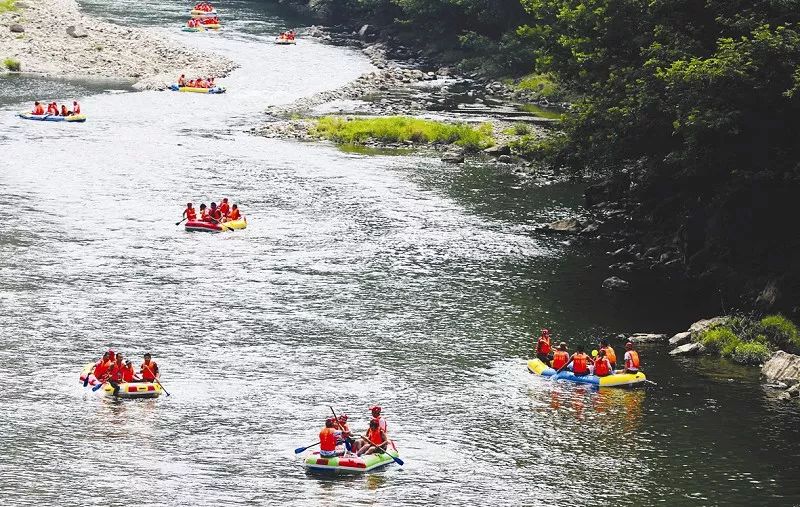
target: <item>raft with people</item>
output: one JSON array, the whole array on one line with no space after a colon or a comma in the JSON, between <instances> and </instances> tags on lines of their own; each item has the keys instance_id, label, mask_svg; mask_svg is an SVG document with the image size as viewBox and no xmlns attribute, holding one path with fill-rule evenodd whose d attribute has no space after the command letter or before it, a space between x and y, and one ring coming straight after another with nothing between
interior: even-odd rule
<instances>
[{"instance_id":1,"label":"raft with people","mask_svg":"<svg viewBox=\"0 0 800 507\"><path fill-rule=\"evenodd\" d=\"M131 360L123 361L122 353L111 350L103 354L102 358L96 362L91 362L85 365L79 376L79 382L85 387L91 387L93 392L100 390L107 396L126 399L155 398L166 392L159 380L160 372L150 353L145 353L138 375L134 370Z\"/></svg>"},{"instance_id":2,"label":"raft with people","mask_svg":"<svg viewBox=\"0 0 800 507\"><path fill-rule=\"evenodd\" d=\"M73 101L72 109L67 109L66 105L62 104L60 108L56 102L49 103L46 110L39 101L35 101L33 111L23 111L16 114L23 119L38 121L63 122L86 122L86 116L81 113L80 106L77 101Z\"/></svg>"},{"instance_id":3,"label":"raft with people","mask_svg":"<svg viewBox=\"0 0 800 507\"><path fill-rule=\"evenodd\" d=\"M212 10L208 11L204 11L196 9L191 10L190 15L194 18L217 17L218 17L218 13L216 9L212 7Z\"/></svg>"},{"instance_id":4,"label":"raft with people","mask_svg":"<svg viewBox=\"0 0 800 507\"><path fill-rule=\"evenodd\" d=\"M616 387L631 386L644 383L648 380L643 372L631 373L619 372L600 377L593 374L581 375L576 375L573 371L566 369L560 372L544 363L539 358L528 360L527 364L528 370L533 374L545 377L550 377L554 380L562 380L571 382L591 385L599 387Z\"/></svg>"},{"instance_id":5,"label":"raft with people","mask_svg":"<svg viewBox=\"0 0 800 507\"><path fill-rule=\"evenodd\" d=\"M185 221L185 230L189 232L218 232L239 230L247 228L247 220L241 213L237 204L229 205L228 198L223 198L220 202L219 206L213 201L208 208L204 202L200 206L198 215L191 202L187 204L183 212L181 220L175 224L176 226Z\"/></svg>"},{"instance_id":6,"label":"raft with people","mask_svg":"<svg viewBox=\"0 0 800 507\"><path fill-rule=\"evenodd\" d=\"M66 116L46 114L42 115L35 115L29 112L19 112L18 116L24 119L38 121L61 122L85 122L87 118L86 115L80 114L76 115L74 114Z\"/></svg>"},{"instance_id":7,"label":"raft with people","mask_svg":"<svg viewBox=\"0 0 800 507\"><path fill-rule=\"evenodd\" d=\"M285 32L281 32L275 39L274 43L280 45L285 45L296 44L296 32L293 30Z\"/></svg>"}]
</instances>

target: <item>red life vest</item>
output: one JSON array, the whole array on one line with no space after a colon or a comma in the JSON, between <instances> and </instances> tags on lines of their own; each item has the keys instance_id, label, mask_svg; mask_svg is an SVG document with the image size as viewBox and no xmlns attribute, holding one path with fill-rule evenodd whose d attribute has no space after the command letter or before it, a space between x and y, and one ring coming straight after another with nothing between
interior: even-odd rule
<instances>
[{"instance_id":1,"label":"red life vest","mask_svg":"<svg viewBox=\"0 0 800 507\"><path fill-rule=\"evenodd\" d=\"M219 209L219 208L215 209L210 212L210 217L218 221L221 219L222 215L222 214Z\"/></svg>"},{"instance_id":2,"label":"red life vest","mask_svg":"<svg viewBox=\"0 0 800 507\"><path fill-rule=\"evenodd\" d=\"M335 451L337 443L336 434L336 429L326 427L321 430L319 434L320 444L320 449L323 451Z\"/></svg>"},{"instance_id":3,"label":"red life vest","mask_svg":"<svg viewBox=\"0 0 800 507\"><path fill-rule=\"evenodd\" d=\"M604 358L598 358L594 363L594 374L597 376L605 376L611 373L611 369L610 364L607 358L603 357Z\"/></svg>"},{"instance_id":4,"label":"red life vest","mask_svg":"<svg viewBox=\"0 0 800 507\"><path fill-rule=\"evenodd\" d=\"M239 211L238 208L236 209L232 209L228 215L229 220L238 220L241 216Z\"/></svg>"},{"instance_id":5,"label":"red life vest","mask_svg":"<svg viewBox=\"0 0 800 507\"><path fill-rule=\"evenodd\" d=\"M227 216L229 214L230 208L228 204L224 202L220 204L218 208L222 214Z\"/></svg>"},{"instance_id":6,"label":"red life vest","mask_svg":"<svg viewBox=\"0 0 800 507\"><path fill-rule=\"evenodd\" d=\"M40 104L36 106L35 107L33 113L35 115L44 115L45 113L44 107Z\"/></svg>"},{"instance_id":7,"label":"red life vest","mask_svg":"<svg viewBox=\"0 0 800 507\"><path fill-rule=\"evenodd\" d=\"M194 208L186 208L185 212L187 219L187 220L194 221L196 220L196 212Z\"/></svg>"},{"instance_id":8,"label":"red life vest","mask_svg":"<svg viewBox=\"0 0 800 507\"><path fill-rule=\"evenodd\" d=\"M151 360L149 364L143 363L140 368L143 380L149 381L153 381L155 379L158 372L158 367L156 363Z\"/></svg>"},{"instance_id":9,"label":"red life vest","mask_svg":"<svg viewBox=\"0 0 800 507\"><path fill-rule=\"evenodd\" d=\"M74 101L73 108L73 113L76 115L80 114L80 107L79 103L75 102Z\"/></svg>"},{"instance_id":10,"label":"red life vest","mask_svg":"<svg viewBox=\"0 0 800 507\"><path fill-rule=\"evenodd\" d=\"M576 374L582 374L588 372L588 356L584 353L576 353L573 358L573 372Z\"/></svg>"},{"instance_id":11,"label":"red life vest","mask_svg":"<svg viewBox=\"0 0 800 507\"><path fill-rule=\"evenodd\" d=\"M201 211L201 213L200 220L203 221L208 222L210 217L207 209L205 209Z\"/></svg>"},{"instance_id":12,"label":"red life vest","mask_svg":"<svg viewBox=\"0 0 800 507\"><path fill-rule=\"evenodd\" d=\"M376 445L380 445L385 441L381 435L381 429L379 428L374 429L370 428L367 432L366 436L368 440L372 443Z\"/></svg>"},{"instance_id":13,"label":"red life vest","mask_svg":"<svg viewBox=\"0 0 800 507\"><path fill-rule=\"evenodd\" d=\"M640 365L640 360L638 354L635 350L629 350L626 354L627 357L625 363L625 368L631 370L638 370Z\"/></svg>"},{"instance_id":14,"label":"red life vest","mask_svg":"<svg viewBox=\"0 0 800 507\"><path fill-rule=\"evenodd\" d=\"M542 336L538 339L537 346L537 354L548 354L551 350L551 345L549 337Z\"/></svg>"},{"instance_id":15,"label":"red life vest","mask_svg":"<svg viewBox=\"0 0 800 507\"><path fill-rule=\"evenodd\" d=\"M110 375L110 380L117 382L122 382L123 376L124 364L119 364L115 363L111 368Z\"/></svg>"},{"instance_id":16,"label":"red life vest","mask_svg":"<svg viewBox=\"0 0 800 507\"><path fill-rule=\"evenodd\" d=\"M612 347L610 346L606 346L608 347L601 347L600 351L604 349L606 356L612 365L616 365L617 359L615 353Z\"/></svg>"},{"instance_id":17,"label":"red life vest","mask_svg":"<svg viewBox=\"0 0 800 507\"><path fill-rule=\"evenodd\" d=\"M102 379L108 372L110 368L112 363L109 361L104 361L101 359L96 365L94 372L95 377L98 379Z\"/></svg>"},{"instance_id":18,"label":"red life vest","mask_svg":"<svg viewBox=\"0 0 800 507\"><path fill-rule=\"evenodd\" d=\"M566 365L569 360L569 355L567 351L556 350L554 353L554 357L552 363L552 367L557 370Z\"/></svg>"},{"instance_id":19,"label":"red life vest","mask_svg":"<svg viewBox=\"0 0 800 507\"><path fill-rule=\"evenodd\" d=\"M128 367L127 364L122 370L122 381L125 382L132 382L134 379L134 375L135 373L132 366Z\"/></svg>"}]
</instances>

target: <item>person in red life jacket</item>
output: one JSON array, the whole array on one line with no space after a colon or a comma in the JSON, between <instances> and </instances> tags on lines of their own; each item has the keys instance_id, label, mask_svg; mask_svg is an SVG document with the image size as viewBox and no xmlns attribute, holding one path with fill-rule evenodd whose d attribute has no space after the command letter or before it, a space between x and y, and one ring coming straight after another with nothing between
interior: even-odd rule
<instances>
[{"instance_id":1,"label":"person in red life jacket","mask_svg":"<svg viewBox=\"0 0 800 507\"><path fill-rule=\"evenodd\" d=\"M542 329L541 334L537 341L536 350L537 358L547 365L550 366L551 340L550 335L548 329Z\"/></svg>"},{"instance_id":2,"label":"person in red life jacket","mask_svg":"<svg viewBox=\"0 0 800 507\"><path fill-rule=\"evenodd\" d=\"M32 112L32 114L37 115L43 115L45 114L45 110L43 106L42 106L40 102L36 101L34 104L34 108Z\"/></svg>"},{"instance_id":3,"label":"person in red life jacket","mask_svg":"<svg viewBox=\"0 0 800 507\"><path fill-rule=\"evenodd\" d=\"M599 350L605 352L606 357L612 365L612 368L616 366L617 359L615 353L613 349L610 345L607 339L600 339L600 346Z\"/></svg>"},{"instance_id":4,"label":"person in red life jacket","mask_svg":"<svg viewBox=\"0 0 800 507\"><path fill-rule=\"evenodd\" d=\"M613 367L610 361L607 357L604 350L600 350L597 357L594 361L594 375L601 377L609 375L613 373Z\"/></svg>"},{"instance_id":5,"label":"person in red life jacket","mask_svg":"<svg viewBox=\"0 0 800 507\"><path fill-rule=\"evenodd\" d=\"M638 373L640 365L640 359L638 353L634 348L634 344L631 342L626 342L625 347L626 351L624 355L624 361L625 365L624 369L625 373Z\"/></svg>"},{"instance_id":6,"label":"person in red life jacket","mask_svg":"<svg viewBox=\"0 0 800 507\"><path fill-rule=\"evenodd\" d=\"M186 85L186 81L184 73L183 75L182 73L178 80L178 86L181 87L185 87Z\"/></svg>"},{"instance_id":7,"label":"person in red life jacket","mask_svg":"<svg viewBox=\"0 0 800 507\"><path fill-rule=\"evenodd\" d=\"M119 392L120 386L119 384L123 382L124 365L123 360L123 354L119 351L116 355L115 361L110 370L108 376L108 383L113 387L113 395L117 396Z\"/></svg>"},{"instance_id":8,"label":"person in red life jacket","mask_svg":"<svg viewBox=\"0 0 800 507\"><path fill-rule=\"evenodd\" d=\"M332 417L328 417L325 421L325 427L319 432L320 446L320 457L330 457L339 456L343 454L341 450L337 450L337 437L339 433L335 427L336 420Z\"/></svg>"},{"instance_id":9,"label":"person in red life jacket","mask_svg":"<svg viewBox=\"0 0 800 507\"><path fill-rule=\"evenodd\" d=\"M81 114L81 109L79 104L77 101L73 101L73 108L72 110L73 114L77 115Z\"/></svg>"},{"instance_id":10,"label":"person in red life jacket","mask_svg":"<svg viewBox=\"0 0 800 507\"><path fill-rule=\"evenodd\" d=\"M346 441L350 440L351 431L347 422L348 420L348 415L345 413L341 413L335 423L335 428L340 431L337 441L339 443L343 443Z\"/></svg>"},{"instance_id":11,"label":"person in red life jacket","mask_svg":"<svg viewBox=\"0 0 800 507\"><path fill-rule=\"evenodd\" d=\"M589 365L590 357L585 353L585 349L583 345L578 345L576 348L576 352L570 358L566 365L557 371L562 371L571 363L573 367L572 370L575 376L589 375Z\"/></svg>"},{"instance_id":12,"label":"person in red life jacket","mask_svg":"<svg viewBox=\"0 0 800 507\"><path fill-rule=\"evenodd\" d=\"M360 456L364 454L373 454L378 452L385 451L389 443L388 437L385 431L381 429L379 419L373 418L370 422L366 435L366 439L363 440L363 444L356 454Z\"/></svg>"},{"instance_id":13,"label":"person in red life jacket","mask_svg":"<svg viewBox=\"0 0 800 507\"><path fill-rule=\"evenodd\" d=\"M230 208L228 202L228 198L223 198L222 201L219 206L219 210L221 214L225 217L227 217L228 216L230 212Z\"/></svg>"},{"instance_id":14,"label":"person in red life jacket","mask_svg":"<svg viewBox=\"0 0 800 507\"><path fill-rule=\"evenodd\" d=\"M195 221L196 219L196 211L193 207L192 203L190 202L191 203L187 203L186 208L183 212L183 216L189 221Z\"/></svg>"},{"instance_id":15,"label":"person in red life jacket","mask_svg":"<svg viewBox=\"0 0 800 507\"><path fill-rule=\"evenodd\" d=\"M380 406L375 405L375 406L370 407L371 415L372 413L372 418L378 421L380 429L388 434L388 428L387 423L385 418L380 415L382 410Z\"/></svg>"},{"instance_id":16,"label":"person in red life jacket","mask_svg":"<svg viewBox=\"0 0 800 507\"><path fill-rule=\"evenodd\" d=\"M125 364L123 368L122 375L122 382L127 383L134 382L139 380L139 378L136 374L130 359L125 361Z\"/></svg>"},{"instance_id":17,"label":"person in red life jacket","mask_svg":"<svg viewBox=\"0 0 800 507\"><path fill-rule=\"evenodd\" d=\"M218 223L222 220L222 215L220 211L215 202L210 203L209 217L211 222L214 223Z\"/></svg>"},{"instance_id":18,"label":"person in red life jacket","mask_svg":"<svg viewBox=\"0 0 800 507\"><path fill-rule=\"evenodd\" d=\"M98 382L104 382L105 378L109 371L112 364L113 364L111 358L113 355L112 351L110 356L109 352L105 352L102 358L95 364L94 371L94 375Z\"/></svg>"},{"instance_id":19,"label":"person in red life jacket","mask_svg":"<svg viewBox=\"0 0 800 507\"><path fill-rule=\"evenodd\" d=\"M72 112L67 110L66 105L62 105L61 108L61 115L67 117L65 116L69 116L73 113Z\"/></svg>"},{"instance_id":20,"label":"person in red life jacket","mask_svg":"<svg viewBox=\"0 0 800 507\"><path fill-rule=\"evenodd\" d=\"M229 221L238 220L241 218L241 215L237 204L233 204L232 208L228 214L228 219Z\"/></svg>"},{"instance_id":21,"label":"person in red life jacket","mask_svg":"<svg viewBox=\"0 0 800 507\"><path fill-rule=\"evenodd\" d=\"M143 381L151 382L160 377L159 367L156 362L152 360L151 354L149 352L144 354L144 362L141 364L140 369L141 376Z\"/></svg>"},{"instance_id":22,"label":"person in red life jacket","mask_svg":"<svg viewBox=\"0 0 800 507\"><path fill-rule=\"evenodd\" d=\"M58 111L57 106L55 102L51 102L53 103L48 104L47 113L49 115L58 115Z\"/></svg>"},{"instance_id":23,"label":"person in red life jacket","mask_svg":"<svg viewBox=\"0 0 800 507\"><path fill-rule=\"evenodd\" d=\"M210 222L209 215L206 205L204 204L206 203L202 203L199 208L200 212L200 216L199 221Z\"/></svg>"},{"instance_id":24,"label":"person in red life jacket","mask_svg":"<svg viewBox=\"0 0 800 507\"><path fill-rule=\"evenodd\" d=\"M558 370L565 366L569 361L569 354L567 350L567 346L565 342L561 342L557 349L554 353L552 361L552 369Z\"/></svg>"}]
</instances>

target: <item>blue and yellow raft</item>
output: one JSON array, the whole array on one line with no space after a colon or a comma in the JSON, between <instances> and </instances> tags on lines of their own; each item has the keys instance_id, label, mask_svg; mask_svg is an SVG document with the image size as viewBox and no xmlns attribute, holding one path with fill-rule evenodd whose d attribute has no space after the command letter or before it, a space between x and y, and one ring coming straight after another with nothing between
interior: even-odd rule
<instances>
[{"instance_id":1,"label":"blue and yellow raft","mask_svg":"<svg viewBox=\"0 0 800 507\"><path fill-rule=\"evenodd\" d=\"M555 380L562 380L591 385L599 387L622 387L643 384L647 381L645 374L641 372L635 374L625 373L615 373L611 375L600 377L593 375L576 376L572 371L567 370L557 373L556 370L548 366L537 358L528 361L527 365L530 372L537 375L545 377L551 377Z\"/></svg>"}]
</instances>

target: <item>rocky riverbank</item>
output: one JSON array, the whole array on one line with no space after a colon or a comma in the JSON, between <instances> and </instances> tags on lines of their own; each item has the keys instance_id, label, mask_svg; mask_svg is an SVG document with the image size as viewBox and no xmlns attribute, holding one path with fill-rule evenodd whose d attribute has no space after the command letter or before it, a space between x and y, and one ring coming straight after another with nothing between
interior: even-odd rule
<instances>
[{"instance_id":1,"label":"rocky riverbank","mask_svg":"<svg viewBox=\"0 0 800 507\"><path fill-rule=\"evenodd\" d=\"M233 62L220 56L187 48L153 30L120 26L91 18L81 13L76 0L21 0L16 3L16 9L0 14L0 60L8 58L20 62L21 71L59 77L93 77L132 80L136 89L157 89L175 81L179 74L222 77L236 67Z\"/></svg>"},{"instance_id":2,"label":"rocky riverbank","mask_svg":"<svg viewBox=\"0 0 800 507\"><path fill-rule=\"evenodd\" d=\"M442 159L457 164L468 158L481 158L512 166L512 171L522 174L532 174L532 164L514 155L510 145L521 136L541 137L558 122L554 115L538 115L525 109L524 97L500 82L479 80L474 77L458 75L449 67L430 67L430 63L422 58L402 58L410 54L408 48L389 47L382 43L366 43L357 38L340 36L334 39L330 34L318 27L310 27L303 35L334 44L359 46L377 69L344 86L307 97L290 104L271 107L266 112L270 121L253 131L263 136L304 141L320 140L313 130L318 118L331 115L345 118L391 116L410 116L453 124L460 123L476 126L490 123L495 145L479 153L471 152L453 145L435 148ZM397 143L371 139L363 143L366 147L379 149L424 148L424 143ZM537 167L537 174L541 176L544 171Z\"/></svg>"}]
</instances>

